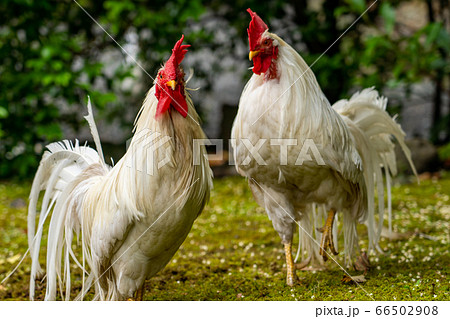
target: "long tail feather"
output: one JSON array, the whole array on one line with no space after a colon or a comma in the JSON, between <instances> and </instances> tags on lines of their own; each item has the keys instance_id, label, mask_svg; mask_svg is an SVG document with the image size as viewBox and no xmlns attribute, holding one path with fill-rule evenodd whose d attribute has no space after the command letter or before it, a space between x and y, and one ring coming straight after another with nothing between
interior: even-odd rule
<instances>
[{"instance_id":1,"label":"long tail feather","mask_svg":"<svg viewBox=\"0 0 450 319\"><path fill-rule=\"evenodd\" d=\"M397 170L394 150L395 146L391 138L394 136L405 155L415 175L418 176L411 158L411 153L405 143L405 134L399 125L395 121L395 117L391 117L386 111L387 98L379 96L378 92L371 87L353 95L350 100L340 100L332 106L344 119L349 127L363 161L364 177L367 193L367 199L368 213L365 217L369 236L369 249L379 249L378 243L382 230L385 205L385 194L387 198L389 228L392 222L391 205L391 177L397 174ZM344 232L349 236L355 232L350 221L344 218ZM376 225L375 214L375 207L378 207L378 225ZM378 196L378 204L375 205L375 191ZM384 178L386 182L386 192L384 188ZM346 246L346 250L351 248Z\"/></svg>"},{"instance_id":2,"label":"long tail feather","mask_svg":"<svg viewBox=\"0 0 450 319\"><path fill-rule=\"evenodd\" d=\"M68 140L48 145L35 177L30 194L30 200L28 216L28 240L32 263L30 281L30 299L34 300L35 280L41 278L43 273L39 261L39 255L43 231L47 219L51 214L47 251L47 279L48 287L46 295L46 300L56 298L56 283L58 278L61 286L62 277L60 269L62 252L65 245L65 265L71 253L70 243L72 239L71 234L63 241L63 232L68 210L67 199L72 188L71 183L85 168L94 163L99 163L100 159L96 151L84 146L80 147L77 140L73 146ZM45 191L40 209L38 227L35 226L38 199L41 191ZM67 265L63 275L66 283L70 281L70 272Z\"/></svg>"},{"instance_id":3,"label":"long tail feather","mask_svg":"<svg viewBox=\"0 0 450 319\"><path fill-rule=\"evenodd\" d=\"M103 164L105 163L104 157L101 144L99 135L96 124L94 119L93 114L90 98L88 95L88 103L87 105L88 113L89 114L84 117L87 121L89 125L96 147L100 159Z\"/></svg>"}]
</instances>

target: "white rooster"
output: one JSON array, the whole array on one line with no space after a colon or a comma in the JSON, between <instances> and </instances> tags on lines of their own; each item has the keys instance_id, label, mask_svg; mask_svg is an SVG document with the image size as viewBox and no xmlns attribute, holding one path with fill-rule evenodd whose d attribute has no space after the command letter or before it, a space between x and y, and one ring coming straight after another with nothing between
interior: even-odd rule
<instances>
[{"instance_id":1,"label":"white rooster","mask_svg":"<svg viewBox=\"0 0 450 319\"><path fill-rule=\"evenodd\" d=\"M145 279L153 276L167 264L183 242L208 199L212 182L212 173L206 158L205 148L196 144L194 139L204 139L205 135L198 123L199 118L185 87L184 72L180 65L189 45L182 45L184 35L175 45L170 58L159 71L154 85L148 92L135 124L135 133L128 150L122 159L112 168L104 163L98 136L90 109L88 119L99 153L88 147L64 141L48 145L34 180L30 196L28 227L29 244L32 260L30 287L30 298L34 300L35 280L43 274L38 261L44 222L50 217L48 236L46 266L47 287L45 300L55 300L59 286L61 298L69 300L71 290L71 257L83 270L83 287L77 298L81 300L89 288L94 286L96 293L94 299L107 300L142 299ZM71 248L74 234L80 237L82 249L82 260L78 262ZM35 233L35 223L38 197L41 190L45 191L41 206L38 226ZM200 154L199 165L194 165L193 154Z\"/></svg>"},{"instance_id":2,"label":"white rooster","mask_svg":"<svg viewBox=\"0 0 450 319\"><path fill-rule=\"evenodd\" d=\"M298 53L278 36L268 32L268 27L257 14L248 9L252 19L248 29L250 51L249 57L253 62L253 75L243 90L232 132L232 139L235 139L234 155L237 171L247 178L255 199L266 211L281 239L285 249L287 269L287 285L293 285L296 279L295 268L304 266L312 259L326 259L330 256L328 250L337 255L335 244L337 236L337 226L333 222L338 211L343 214L344 249L348 265L359 249L356 228L357 222L365 222L368 228L369 249L377 248L383 222L384 204L384 174L387 184L388 207L390 212L390 176L396 173L395 155L391 135L395 136L411 164L410 153L404 142L404 132L386 112L387 99L379 96L375 90L367 89L355 94L350 100L342 100L331 106L321 90L312 71ZM301 265L295 265L292 255L292 241L296 223L300 227L299 251L304 260ZM374 195L378 191L378 225L376 225ZM327 218L324 227L319 227L323 217Z\"/></svg>"}]
</instances>

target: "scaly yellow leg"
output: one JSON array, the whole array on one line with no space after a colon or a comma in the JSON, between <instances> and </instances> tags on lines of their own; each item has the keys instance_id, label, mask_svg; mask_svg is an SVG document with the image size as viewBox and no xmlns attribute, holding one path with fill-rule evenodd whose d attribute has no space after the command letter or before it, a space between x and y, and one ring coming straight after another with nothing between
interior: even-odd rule
<instances>
[{"instance_id":1,"label":"scaly yellow leg","mask_svg":"<svg viewBox=\"0 0 450 319\"><path fill-rule=\"evenodd\" d=\"M126 300L131 301L143 301L144 292L145 290L144 285L145 287L145 281L140 288L139 287L135 293L134 298L129 298Z\"/></svg>"},{"instance_id":2,"label":"scaly yellow leg","mask_svg":"<svg viewBox=\"0 0 450 319\"><path fill-rule=\"evenodd\" d=\"M138 301L143 301L144 294L145 290L144 285L145 287L145 280L144 282L140 288L135 292L135 300Z\"/></svg>"},{"instance_id":3,"label":"scaly yellow leg","mask_svg":"<svg viewBox=\"0 0 450 319\"><path fill-rule=\"evenodd\" d=\"M287 243L289 244L284 244L284 247L286 258L287 273L286 282L288 286L293 286L295 281L297 280L297 277L295 273L295 266L294 261L292 255L292 243Z\"/></svg>"},{"instance_id":4,"label":"scaly yellow leg","mask_svg":"<svg viewBox=\"0 0 450 319\"><path fill-rule=\"evenodd\" d=\"M333 240L332 231L334 219L336 212L335 210L330 210L330 211L326 220L324 227L318 229L318 231L322 232L323 233L322 237L320 250L319 252L321 256L322 256L324 261L327 261L328 257L326 251L329 248L331 252L335 255L339 255L335 248Z\"/></svg>"}]
</instances>

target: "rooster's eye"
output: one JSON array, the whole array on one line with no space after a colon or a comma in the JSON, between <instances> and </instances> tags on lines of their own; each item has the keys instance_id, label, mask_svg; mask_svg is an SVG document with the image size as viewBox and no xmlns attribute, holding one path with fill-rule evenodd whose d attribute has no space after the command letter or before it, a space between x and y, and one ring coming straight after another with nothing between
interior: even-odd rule
<instances>
[{"instance_id":1,"label":"rooster's eye","mask_svg":"<svg viewBox=\"0 0 450 319\"><path fill-rule=\"evenodd\" d=\"M163 78L162 74L160 74L159 77L161 80Z\"/></svg>"},{"instance_id":2,"label":"rooster's eye","mask_svg":"<svg viewBox=\"0 0 450 319\"><path fill-rule=\"evenodd\" d=\"M269 39L265 39L263 42L264 45L269 45L270 44L270 40Z\"/></svg>"}]
</instances>

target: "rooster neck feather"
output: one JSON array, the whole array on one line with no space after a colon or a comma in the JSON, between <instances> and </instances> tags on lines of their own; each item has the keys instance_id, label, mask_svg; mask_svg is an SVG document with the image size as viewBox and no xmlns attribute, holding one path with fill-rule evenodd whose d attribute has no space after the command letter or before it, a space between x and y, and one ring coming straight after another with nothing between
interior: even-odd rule
<instances>
[{"instance_id":1,"label":"rooster neck feather","mask_svg":"<svg viewBox=\"0 0 450 319\"><path fill-rule=\"evenodd\" d=\"M274 137L283 138L297 136L304 139L311 138L317 143L328 144L332 136L341 136L344 140L348 141L350 137L343 121L340 117L331 107L329 102L323 93L312 71L300 55L282 39L275 34L266 32L265 36L272 38L278 47L278 58L271 63L278 73L278 77L273 79L267 78L266 74L258 75L254 74L244 90L240 105L264 106L255 112L253 108L246 111L255 115L249 115L256 120L263 113L261 117L276 118L280 123L278 132L272 132ZM292 121L292 117L303 120ZM338 145L347 145L351 144L341 143ZM242 120L248 116L242 115Z\"/></svg>"},{"instance_id":2,"label":"rooster neck feather","mask_svg":"<svg viewBox=\"0 0 450 319\"><path fill-rule=\"evenodd\" d=\"M158 191L151 185L165 183L164 178L168 181L178 180L174 187L170 190L171 194L158 194L162 196L174 195L187 189L196 177L204 176L199 171L199 167L193 165L193 140L206 138L199 125L190 119L186 119L177 112L169 111L155 121L155 114L158 102L154 93L156 87L152 87L149 91L135 122L134 134L126 154L113 169L111 181L111 187L118 197L123 197L122 193L117 187L126 185L134 200L120 201L117 202L127 202L134 207L128 208L137 213L148 210L154 210L153 203L154 197L144 194L144 190ZM189 96L185 91L190 116L199 122L199 120Z\"/></svg>"}]
</instances>

